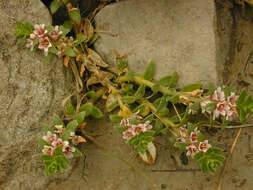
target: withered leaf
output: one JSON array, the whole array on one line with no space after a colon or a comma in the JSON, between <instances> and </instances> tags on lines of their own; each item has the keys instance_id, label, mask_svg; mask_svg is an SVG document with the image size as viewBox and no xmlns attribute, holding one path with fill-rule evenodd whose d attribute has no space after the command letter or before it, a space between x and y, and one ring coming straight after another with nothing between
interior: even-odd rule
<instances>
[{"instance_id":1,"label":"withered leaf","mask_svg":"<svg viewBox=\"0 0 253 190\"><path fill-rule=\"evenodd\" d=\"M106 64L100 56L100 55L96 53L96 52L89 48L88 47L89 55L87 57L89 56L89 58L92 62L98 66L105 68L109 67L108 66L108 64Z\"/></svg>"}]
</instances>

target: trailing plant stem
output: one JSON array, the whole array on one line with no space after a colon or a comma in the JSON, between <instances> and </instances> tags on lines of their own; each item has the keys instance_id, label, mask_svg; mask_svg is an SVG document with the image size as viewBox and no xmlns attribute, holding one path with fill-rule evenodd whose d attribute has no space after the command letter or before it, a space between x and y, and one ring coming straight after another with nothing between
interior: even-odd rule
<instances>
[{"instance_id":1,"label":"trailing plant stem","mask_svg":"<svg viewBox=\"0 0 253 190\"><path fill-rule=\"evenodd\" d=\"M143 104L144 103L151 109L152 113L156 115L164 124L166 127L170 127L174 128L178 127L178 126L168 119L169 118L159 116L159 114L157 114L157 110L153 104L146 100L143 100Z\"/></svg>"}]
</instances>

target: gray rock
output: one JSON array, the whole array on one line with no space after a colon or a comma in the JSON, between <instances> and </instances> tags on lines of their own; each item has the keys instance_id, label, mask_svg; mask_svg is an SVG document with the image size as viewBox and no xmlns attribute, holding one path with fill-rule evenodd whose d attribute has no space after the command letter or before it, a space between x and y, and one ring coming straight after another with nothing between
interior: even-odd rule
<instances>
[{"instance_id":1,"label":"gray rock","mask_svg":"<svg viewBox=\"0 0 253 190\"><path fill-rule=\"evenodd\" d=\"M117 35L116 37L111 35L101 33L101 37L95 44L96 50L109 62L114 64L117 54L127 54L131 70L142 71L150 59L154 60L157 64L157 68L156 79L160 77L176 71L180 73L180 85L200 81L205 83L212 82L217 83L216 58L215 33L215 6L213 0L196 0L192 1L186 0L164 0L162 4L155 0L128 0L110 5L101 10L96 17L96 24L97 30L105 30Z\"/></svg>"},{"instance_id":2,"label":"gray rock","mask_svg":"<svg viewBox=\"0 0 253 190\"><path fill-rule=\"evenodd\" d=\"M14 34L14 28L16 21L30 21L34 24L39 23L51 24L51 18L45 6L38 0L0 0L0 13L1 17L0 22L0 66L1 70L0 79L0 175L0 189L7 190L12 190L16 189L23 190L31 190L44 189L49 180L45 177L43 165L40 158L41 151L38 145L38 138L42 136L42 129L44 125L49 123L54 112L58 113L61 108L61 102L67 94L65 85L66 83L62 63L58 62L47 64L43 62L43 56L38 53L31 55L28 49L24 47L24 44L18 44Z\"/></svg>"}]
</instances>

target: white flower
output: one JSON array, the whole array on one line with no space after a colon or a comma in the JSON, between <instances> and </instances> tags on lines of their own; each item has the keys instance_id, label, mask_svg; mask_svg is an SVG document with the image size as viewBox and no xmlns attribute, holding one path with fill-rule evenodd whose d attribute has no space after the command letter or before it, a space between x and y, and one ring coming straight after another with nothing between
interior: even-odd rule
<instances>
[{"instance_id":1,"label":"white flower","mask_svg":"<svg viewBox=\"0 0 253 190\"><path fill-rule=\"evenodd\" d=\"M208 142L208 140L203 141L205 142L200 142L198 148L199 148L199 152L200 151L206 152L210 147L211 149L211 146Z\"/></svg>"},{"instance_id":2,"label":"white flower","mask_svg":"<svg viewBox=\"0 0 253 190\"><path fill-rule=\"evenodd\" d=\"M33 32L35 37L40 38L42 38L46 35L47 31L45 28L45 25L43 24L39 24L41 25L36 24L34 27L35 28L34 32Z\"/></svg>"},{"instance_id":3,"label":"white flower","mask_svg":"<svg viewBox=\"0 0 253 190\"><path fill-rule=\"evenodd\" d=\"M71 158L73 157L73 154L71 153L75 152L75 148L71 146L70 146L68 141L64 141L63 144L62 152L63 152L66 157Z\"/></svg>"},{"instance_id":4,"label":"white flower","mask_svg":"<svg viewBox=\"0 0 253 190\"><path fill-rule=\"evenodd\" d=\"M238 95L237 97L233 91L231 94L227 99L228 103L233 107L236 107L236 102L235 104L236 100L240 97Z\"/></svg>"},{"instance_id":5,"label":"white flower","mask_svg":"<svg viewBox=\"0 0 253 190\"><path fill-rule=\"evenodd\" d=\"M59 145L63 145L63 142L61 138L57 138L56 140L52 142L53 147L55 147L55 148L59 146Z\"/></svg>"},{"instance_id":6,"label":"white flower","mask_svg":"<svg viewBox=\"0 0 253 190\"><path fill-rule=\"evenodd\" d=\"M196 153L200 152L199 151L196 145L194 144L190 144L190 145L186 147L187 151L186 155L188 156L192 156L193 157Z\"/></svg>"},{"instance_id":7,"label":"white flower","mask_svg":"<svg viewBox=\"0 0 253 190\"><path fill-rule=\"evenodd\" d=\"M225 101L225 95L224 91L222 91L221 87L218 87L215 91L213 95L211 96L211 100L216 101Z\"/></svg>"},{"instance_id":8,"label":"white flower","mask_svg":"<svg viewBox=\"0 0 253 190\"><path fill-rule=\"evenodd\" d=\"M52 46L48 37L43 37L45 38L40 38L39 40L39 44L38 48L44 50L45 55L49 54L48 53L49 48Z\"/></svg>"},{"instance_id":9,"label":"white flower","mask_svg":"<svg viewBox=\"0 0 253 190\"><path fill-rule=\"evenodd\" d=\"M31 51L32 51L35 45L33 41L34 40L28 39L26 41L26 46L28 49L29 47Z\"/></svg>"},{"instance_id":10,"label":"white flower","mask_svg":"<svg viewBox=\"0 0 253 190\"><path fill-rule=\"evenodd\" d=\"M60 38L59 37L62 33L62 31L59 31L59 26L55 26L55 28L50 32L49 33L50 38L55 41L56 41Z\"/></svg>"},{"instance_id":11,"label":"white flower","mask_svg":"<svg viewBox=\"0 0 253 190\"><path fill-rule=\"evenodd\" d=\"M123 135L123 139L129 140L129 139L133 138L136 134L133 130L132 128L129 128L122 133Z\"/></svg>"},{"instance_id":12,"label":"white flower","mask_svg":"<svg viewBox=\"0 0 253 190\"><path fill-rule=\"evenodd\" d=\"M51 144L53 141L57 140L57 138L56 134L52 134L52 132L48 131L46 136L41 137L44 138L42 139Z\"/></svg>"},{"instance_id":13,"label":"white flower","mask_svg":"<svg viewBox=\"0 0 253 190\"><path fill-rule=\"evenodd\" d=\"M46 146L46 144L43 148L42 152L45 154L49 155L53 155L54 149L52 146Z\"/></svg>"},{"instance_id":14,"label":"white flower","mask_svg":"<svg viewBox=\"0 0 253 190\"><path fill-rule=\"evenodd\" d=\"M197 143L198 141L198 135L199 131L197 129L196 127L194 131L190 133L189 139L191 142L192 143Z\"/></svg>"}]
</instances>

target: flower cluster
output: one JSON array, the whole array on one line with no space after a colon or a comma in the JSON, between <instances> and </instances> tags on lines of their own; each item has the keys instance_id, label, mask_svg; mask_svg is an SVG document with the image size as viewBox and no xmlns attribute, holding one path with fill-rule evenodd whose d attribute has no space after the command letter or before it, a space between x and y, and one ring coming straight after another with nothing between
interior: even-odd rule
<instances>
[{"instance_id":1,"label":"flower cluster","mask_svg":"<svg viewBox=\"0 0 253 190\"><path fill-rule=\"evenodd\" d=\"M73 156L73 152L75 152L75 148L69 145L69 141L63 141L58 135L51 133L53 132L48 131L46 136L43 136L43 140L44 140L51 145L49 146L45 145L42 151L45 154L49 155L53 155L54 151L58 146L62 145L62 151L65 156L69 158L72 158Z\"/></svg>"},{"instance_id":2,"label":"flower cluster","mask_svg":"<svg viewBox=\"0 0 253 190\"><path fill-rule=\"evenodd\" d=\"M30 34L30 38L26 40L26 47L31 49L31 51L33 50L36 45L38 45L38 48L44 51L45 55L47 55L50 47L52 47L52 41L57 41L62 33L62 31L59 31L59 26L55 26L52 30L53 31L48 32L48 30L46 29L44 24L39 24L41 25L36 24L34 27L34 31Z\"/></svg>"},{"instance_id":3,"label":"flower cluster","mask_svg":"<svg viewBox=\"0 0 253 190\"><path fill-rule=\"evenodd\" d=\"M134 125L130 123L130 119L127 119L123 118L120 123L121 126L127 129L122 133L123 137L123 139L129 140L134 137L138 135L142 132L145 132L152 129L152 126L149 121L145 122L146 123L141 123Z\"/></svg>"},{"instance_id":4,"label":"flower cluster","mask_svg":"<svg viewBox=\"0 0 253 190\"><path fill-rule=\"evenodd\" d=\"M176 142L177 143L182 143L186 144L186 149L187 151L186 155L194 157L195 154L201 151L206 152L211 146L208 142L208 140L205 140L199 143L198 136L200 132L197 128L193 129L195 130L189 133L186 128L186 125L185 125L179 128L179 135L177 135Z\"/></svg>"},{"instance_id":5,"label":"flower cluster","mask_svg":"<svg viewBox=\"0 0 253 190\"><path fill-rule=\"evenodd\" d=\"M207 97L207 99L200 102L200 106L202 110L202 113L206 112L210 114L211 114L211 111L206 109L207 105L213 103L215 103L215 108L213 112L213 120L220 117L221 116L225 117L226 120L231 120L235 118L238 115L236 107L236 100L238 99L238 95L237 97L234 92L230 93L230 96L226 97L225 94L225 92L220 88L222 87L218 87L212 95Z\"/></svg>"}]
</instances>

